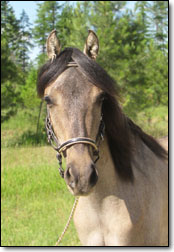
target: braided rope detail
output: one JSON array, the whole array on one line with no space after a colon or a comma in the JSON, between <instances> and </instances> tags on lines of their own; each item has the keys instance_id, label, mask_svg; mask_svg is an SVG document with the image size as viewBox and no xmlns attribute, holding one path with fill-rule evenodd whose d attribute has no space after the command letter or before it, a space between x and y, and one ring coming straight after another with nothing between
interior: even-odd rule
<instances>
[{"instance_id":1,"label":"braided rope detail","mask_svg":"<svg viewBox=\"0 0 174 252\"><path fill-rule=\"evenodd\" d=\"M71 211L69 218L63 232L62 233L58 239L58 240L55 245L55 246L59 246L59 244L63 238L70 224L70 222L74 214L75 210L76 209L79 198L80 197L76 197Z\"/></svg>"}]
</instances>

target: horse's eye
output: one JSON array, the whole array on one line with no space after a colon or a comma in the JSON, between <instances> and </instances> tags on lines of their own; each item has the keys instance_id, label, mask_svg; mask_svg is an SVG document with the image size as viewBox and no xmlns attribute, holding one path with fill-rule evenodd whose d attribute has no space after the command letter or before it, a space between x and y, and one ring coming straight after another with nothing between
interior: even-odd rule
<instances>
[{"instance_id":1,"label":"horse's eye","mask_svg":"<svg viewBox=\"0 0 174 252\"><path fill-rule=\"evenodd\" d=\"M100 97L100 101L103 102L105 99L105 95L103 95Z\"/></svg>"},{"instance_id":2,"label":"horse's eye","mask_svg":"<svg viewBox=\"0 0 174 252\"><path fill-rule=\"evenodd\" d=\"M44 98L44 102L45 100L48 105L51 104L52 104L52 102L49 96L45 96Z\"/></svg>"},{"instance_id":3,"label":"horse's eye","mask_svg":"<svg viewBox=\"0 0 174 252\"><path fill-rule=\"evenodd\" d=\"M105 93L100 94L97 98L97 102L101 104L104 100L105 98Z\"/></svg>"}]
</instances>

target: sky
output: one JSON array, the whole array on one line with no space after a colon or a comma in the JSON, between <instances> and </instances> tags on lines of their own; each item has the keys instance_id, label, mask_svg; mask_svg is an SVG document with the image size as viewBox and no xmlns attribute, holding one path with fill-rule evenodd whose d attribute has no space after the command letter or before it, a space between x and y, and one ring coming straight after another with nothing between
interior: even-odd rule
<instances>
[{"instance_id":1,"label":"sky","mask_svg":"<svg viewBox=\"0 0 174 252\"><path fill-rule=\"evenodd\" d=\"M36 11L37 5L36 1L10 1L10 4L13 8L15 12L17 18L19 18L21 13L22 13L23 8L29 17L31 23L33 23L36 17Z\"/></svg>"}]
</instances>

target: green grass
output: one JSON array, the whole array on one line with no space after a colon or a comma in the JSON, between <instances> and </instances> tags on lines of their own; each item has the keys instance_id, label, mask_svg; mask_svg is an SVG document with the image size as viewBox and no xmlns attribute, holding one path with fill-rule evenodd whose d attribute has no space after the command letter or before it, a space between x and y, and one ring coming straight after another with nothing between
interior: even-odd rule
<instances>
[{"instance_id":1,"label":"green grass","mask_svg":"<svg viewBox=\"0 0 174 252\"><path fill-rule=\"evenodd\" d=\"M159 107L154 107L147 109L146 110L146 111L138 113L138 115L135 121L135 123L139 125L145 132L155 137L156 138L160 138L160 137L168 135L168 107L166 106L157 106Z\"/></svg>"},{"instance_id":2,"label":"green grass","mask_svg":"<svg viewBox=\"0 0 174 252\"><path fill-rule=\"evenodd\" d=\"M42 115L40 121L40 125L38 134L36 131L37 125L38 115L37 111L32 111L28 109L24 109L24 110L20 109L15 116L11 117L8 121L3 122L1 126L2 131L1 136L1 147L11 147L28 146L45 145L47 142L47 138L45 128L45 115L44 110L43 108Z\"/></svg>"},{"instance_id":3,"label":"green grass","mask_svg":"<svg viewBox=\"0 0 174 252\"><path fill-rule=\"evenodd\" d=\"M69 192L66 187L65 183L58 173L58 166L54 151L49 147L34 147L30 148L3 148L2 153L1 200L1 212L2 216L1 227L1 246L54 246L59 236L63 230L69 216L74 201L74 197ZM61 246L80 246L80 244L72 221L71 225L62 241Z\"/></svg>"}]
</instances>

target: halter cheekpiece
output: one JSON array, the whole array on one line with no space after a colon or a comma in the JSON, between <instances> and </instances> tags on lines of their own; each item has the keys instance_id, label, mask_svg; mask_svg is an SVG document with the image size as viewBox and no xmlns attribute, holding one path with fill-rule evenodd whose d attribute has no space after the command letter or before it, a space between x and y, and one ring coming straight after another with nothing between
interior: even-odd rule
<instances>
[{"instance_id":1,"label":"halter cheekpiece","mask_svg":"<svg viewBox=\"0 0 174 252\"><path fill-rule=\"evenodd\" d=\"M62 178L64 178L64 171L62 167L62 154L65 158L66 156L66 150L76 144L87 144L92 146L93 150L93 155L97 157L96 158L94 162L95 163L98 161L99 157L99 149L100 141L104 139L105 125L104 126L103 116L101 115L100 123L95 142L93 139L86 137L82 137L72 138L61 144L59 142L55 134L52 126L50 116L48 108L47 110L47 115L45 124L46 128L48 141L57 152L57 154L56 156L58 160L59 166L59 172ZM74 62L70 62L66 65L69 66L76 66L78 65Z\"/></svg>"}]
</instances>

